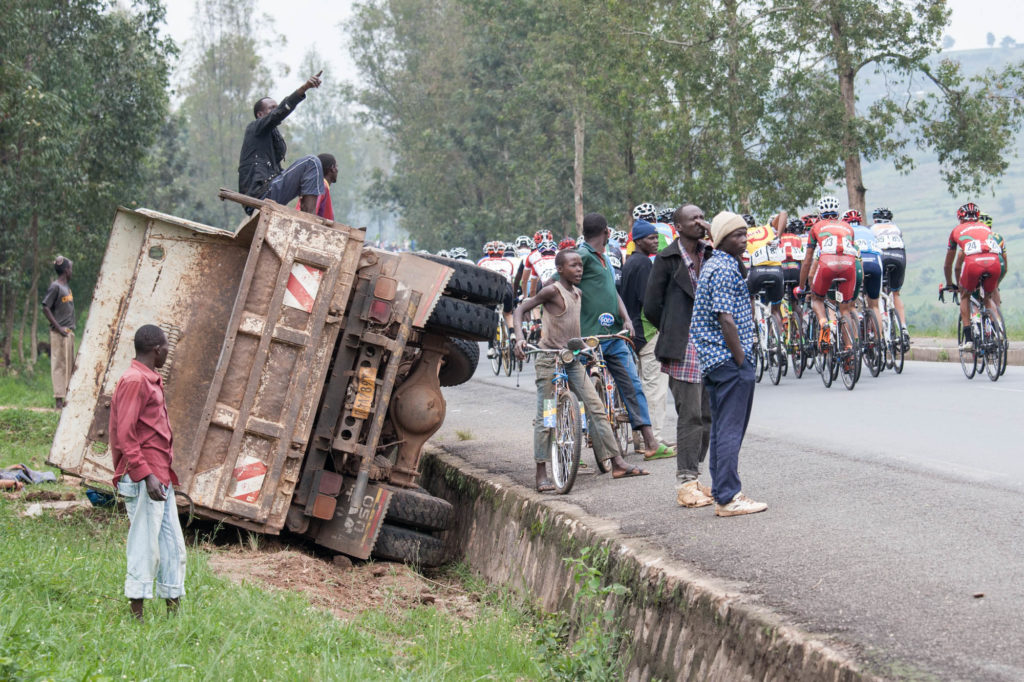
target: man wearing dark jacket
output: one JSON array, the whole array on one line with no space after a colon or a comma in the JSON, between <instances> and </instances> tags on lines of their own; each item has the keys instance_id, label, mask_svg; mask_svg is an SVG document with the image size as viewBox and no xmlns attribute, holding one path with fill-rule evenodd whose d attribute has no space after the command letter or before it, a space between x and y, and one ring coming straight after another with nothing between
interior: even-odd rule
<instances>
[{"instance_id":1,"label":"man wearing dark jacket","mask_svg":"<svg viewBox=\"0 0 1024 682\"><path fill-rule=\"evenodd\" d=\"M677 413L677 501L680 506L699 507L710 505L713 501L708 487L700 484L698 478L700 467L708 452L710 433L710 407L695 349L689 342L689 331L700 268L713 249L704 239L708 225L700 208L691 204L679 207L672 216L679 237L656 256L649 279L643 306L645 316L659 331L654 353L661 363L661 371L669 375L669 389L673 397Z\"/></svg>"},{"instance_id":2,"label":"man wearing dark jacket","mask_svg":"<svg viewBox=\"0 0 1024 682\"><path fill-rule=\"evenodd\" d=\"M279 104L271 98L265 97L256 102L253 109L255 119L246 128L239 159L239 192L260 199L269 199L284 205L301 196L300 207L302 211L314 213L318 196L323 192L323 170L320 160L313 155L302 157L282 172L282 166L288 146L277 126L305 99L306 90L321 86L320 72L312 77Z\"/></svg>"}]
</instances>

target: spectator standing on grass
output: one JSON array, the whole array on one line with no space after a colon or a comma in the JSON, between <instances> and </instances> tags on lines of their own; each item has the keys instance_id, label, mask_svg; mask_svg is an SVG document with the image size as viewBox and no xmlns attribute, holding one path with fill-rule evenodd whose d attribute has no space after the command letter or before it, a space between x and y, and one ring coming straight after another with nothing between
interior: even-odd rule
<instances>
[{"instance_id":1,"label":"spectator standing on grass","mask_svg":"<svg viewBox=\"0 0 1024 682\"><path fill-rule=\"evenodd\" d=\"M755 336L752 309L740 258L746 249L747 225L740 215L722 211L712 220L710 232L715 251L703 266L697 288L690 330L690 339L695 344L708 393L712 419L709 447L713 497L716 503L715 513L719 516L736 516L764 511L768 505L750 499L742 493L738 470L738 456L750 417L755 384L752 354Z\"/></svg>"},{"instance_id":2,"label":"spectator standing on grass","mask_svg":"<svg viewBox=\"0 0 1024 682\"><path fill-rule=\"evenodd\" d=\"M57 277L50 285L42 301L43 311L50 325L50 353L51 375L56 408L61 409L66 403L68 386L74 363L75 321L75 311L72 292L69 286L73 265L71 260L59 255L54 260L54 267Z\"/></svg>"},{"instance_id":3,"label":"spectator standing on grass","mask_svg":"<svg viewBox=\"0 0 1024 682\"><path fill-rule=\"evenodd\" d=\"M662 429L664 422L668 384L668 377L662 373L654 352L658 339L658 330L644 317L643 310L644 299L653 265L652 261L658 250L659 238L658 232L652 224L642 219L634 222L631 232L631 238L636 250L626 260L622 270L620 294L636 333L634 342L640 363L639 369L644 393L647 399L652 430L656 441L660 444L672 446L663 439Z\"/></svg>"},{"instance_id":4,"label":"spectator standing on grass","mask_svg":"<svg viewBox=\"0 0 1024 682\"><path fill-rule=\"evenodd\" d=\"M165 403L162 377L155 371L165 364L169 348L165 333L156 325L144 325L137 330L134 339L136 357L117 383L111 403L109 423L110 446L115 470L113 482L125 502L130 525L127 541L127 573L125 583L125 595L130 601L130 611L136 619L143 620L143 599L165 598L169 613L176 611L185 587L186 548L178 516L173 486L179 482L171 467L173 458L172 435Z\"/></svg>"},{"instance_id":5,"label":"spectator standing on grass","mask_svg":"<svg viewBox=\"0 0 1024 682\"><path fill-rule=\"evenodd\" d=\"M710 403L700 367L696 345L689 337L694 301L702 266L713 253L712 245L705 240L708 224L701 209L693 204L678 207L671 218L679 237L658 253L653 266L644 301L644 314L659 331L654 352L668 381L677 414L676 447L677 469L676 476L677 504L686 507L703 507L713 503L710 488L698 482L701 465L708 452L711 422Z\"/></svg>"}]
</instances>

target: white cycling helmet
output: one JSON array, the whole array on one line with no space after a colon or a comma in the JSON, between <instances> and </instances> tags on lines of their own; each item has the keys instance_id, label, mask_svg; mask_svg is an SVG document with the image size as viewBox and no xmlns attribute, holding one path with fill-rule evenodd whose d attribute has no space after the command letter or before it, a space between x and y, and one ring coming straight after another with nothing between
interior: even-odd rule
<instances>
[{"instance_id":1,"label":"white cycling helmet","mask_svg":"<svg viewBox=\"0 0 1024 682\"><path fill-rule=\"evenodd\" d=\"M436 255L438 256L445 257L450 257L450 254L448 250L444 249L438 251Z\"/></svg>"},{"instance_id":2,"label":"white cycling helmet","mask_svg":"<svg viewBox=\"0 0 1024 682\"><path fill-rule=\"evenodd\" d=\"M455 259L468 259L468 252L466 248L462 247L456 247L451 249L449 253L449 257Z\"/></svg>"},{"instance_id":3,"label":"white cycling helmet","mask_svg":"<svg viewBox=\"0 0 1024 682\"><path fill-rule=\"evenodd\" d=\"M516 238L514 243L516 248L532 248L534 244L533 240L529 236L525 235L521 235Z\"/></svg>"},{"instance_id":4,"label":"white cycling helmet","mask_svg":"<svg viewBox=\"0 0 1024 682\"><path fill-rule=\"evenodd\" d=\"M820 198L817 204L818 211L821 216L828 214L833 214L837 216L840 208L838 200L833 196L825 196Z\"/></svg>"},{"instance_id":5,"label":"white cycling helmet","mask_svg":"<svg viewBox=\"0 0 1024 682\"><path fill-rule=\"evenodd\" d=\"M652 223L656 221L657 210L654 205L648 202L644 202L635 207L632 212L632 216L634 220L638 220L642 219Z\"/></svg>"},{"instance_id":6,"label":"white cycling helmet","mask_svg":"<svg viewBox=\"0 0 1024 682\"><path fill-rule=\"evenodd\" d=\"M627 242L629 237L625 231L619 230L613 230L611 237L613 240L617 242L620 246L624 246Z\"/></svg>"}]
</instances>

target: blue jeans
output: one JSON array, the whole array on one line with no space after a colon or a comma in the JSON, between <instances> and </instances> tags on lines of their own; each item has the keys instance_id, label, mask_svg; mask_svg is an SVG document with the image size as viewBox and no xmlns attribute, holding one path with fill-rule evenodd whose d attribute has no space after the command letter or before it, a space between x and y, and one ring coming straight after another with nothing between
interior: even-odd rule
<instances>
[{"instance_id":1,"label":"blue jeans","mask_svg":"<svg viewBox=\"0 0 1024 682\"><path fill-rule=\"evenodd\" d=\"M173 487L166 485L166 501L157 501L150 498L144 481L135 482L125 473L117 484L118 493L125 498L126 508L130 523L127 544L127 574L125 582L125 596L130 599L146 599L154 597L154 581L156 586L156 597L170 599L185 595L184 585L186 566L186 547L179 521Z\"/></svg>"},{"instance_id":2,"label":"blue jeans","mask_svg":"<svg viewBox=\"0 0 1024 682\"><path fill-rule=\"evenodd\" d=\"M602 460L611 458L619 454L618 447L601 398L587 374L584 366L577 360L565 366L569 388L584 406L587 422L596 456ZM543 401L554 396L554 385L551 380L554 376L555 360L550 354L538 354L535 363L537 394L537 411L534 423L534 457L536 462L550 461L550 448L553 429L543 427Z\"/></svg>"},{"instance_id":3,"label":"blue jeans","mask_svg":"<svg viewBox=\"0 0 1024 682\"><path fill-rule=\"evenodd\" d=\"M621 339L608 339L601 342L602 353L615 382L628 414L633 429L651 425L647 401L633 356L625 341Z\"/></svg>"},{"instance_id":4,"label":"blue jeans","mask_svg":"<svg viewBox=\"0 0 1024 682\"><path fill-rule=\"evenodd\" d=\"M742 490L738 470L738 456L751 413L755 383L754 368L749 358L745 358L743 365L739 368L731 358L704 375L711 411L711 428L709 448L709 467L712 479L712 495L718 504L727 504Z\"/></svg>"}]
</instances>

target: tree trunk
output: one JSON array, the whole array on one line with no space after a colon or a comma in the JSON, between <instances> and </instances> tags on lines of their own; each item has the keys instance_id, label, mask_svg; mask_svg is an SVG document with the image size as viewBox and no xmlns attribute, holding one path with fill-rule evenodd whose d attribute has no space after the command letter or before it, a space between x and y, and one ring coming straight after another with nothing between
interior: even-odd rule
<instances>
[{"instance_id":1,"label":"tree trunk","mask_svg":"<svg viewBox=\"0 0 1024 682\"><path fill-rule=\"evenodd\" d=\"M743 86L739 81L739 64L741 57L739 53L738 4L735 0L726 0L724 7L727 18L726 45L728 53L727 62L727 87L726 102L740 102L744 97ZM744 212L750 213L750 191L744 180L746 174L744 169L746 156L736 108L727 105L727 121L730 152L730 164L735 184L734 189Z\"/></svg>"},{"instance_id":2,"label":"tree trunk","mask_svg":"<svg viewBox=\"0 0 1024 682\"><path fill-rule=\"evenodd\" d=\"M38 333L39 311L38 288L40 272L39 263L38 214L34 213L32 219L32 275L27 306L31 309L30 336L30 347L29 352L30 364L34 367L38 359Z\"/></svg>"},{"instance_id":3,"label":"tree trunk","mask_svg":"<svg viewBox=\"0 0 1024 682\"><path fill-rule=\"evenodd\" d=\"M842 147L849 208L858 210L864 215L866 189L863 184L861 161L858 141L854 132L856 116L855 74L852 57L849 52L843 31L843 27L834 13L831 28L835 48L834 52L840 91L840 96L843 107L843 126Z\"/></svg>"},{"instance_id":4,"label":"tree trunk","mask_svg":"<svg viewBox=\"0 0 1024 682\"><path fill-rule=\"evenodd\" d=\"M575 218L577 234L582 235L583 223L583 191L584 157L585 113L581 102L577 102L573 109L574 139L574 176L573 185Z\"/></svg>"}]
</instances>

